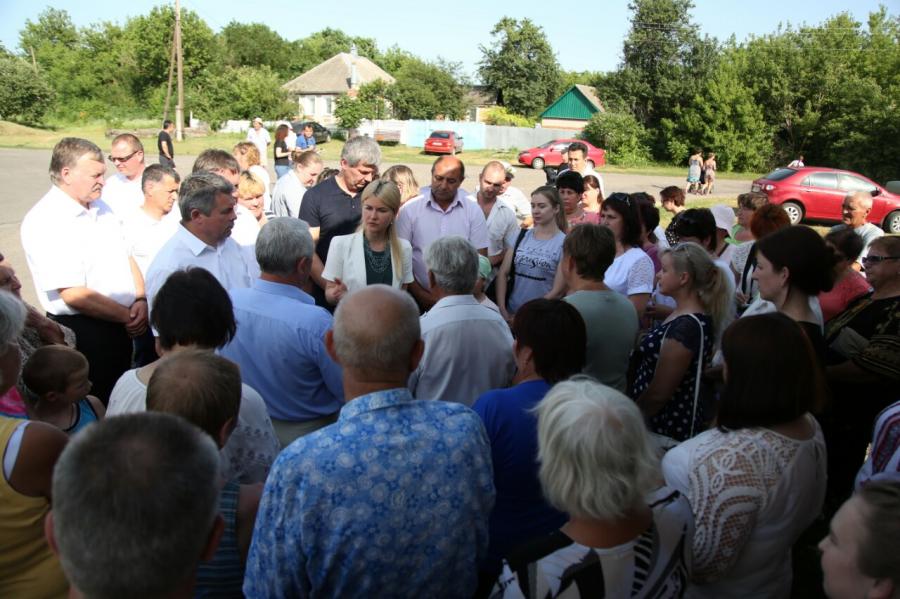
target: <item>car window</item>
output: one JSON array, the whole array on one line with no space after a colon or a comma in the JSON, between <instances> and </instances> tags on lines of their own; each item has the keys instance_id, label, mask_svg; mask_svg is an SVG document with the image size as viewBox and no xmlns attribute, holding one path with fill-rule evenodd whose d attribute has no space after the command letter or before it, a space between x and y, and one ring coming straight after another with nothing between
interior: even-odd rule
<instances>
[{"instance_id":1,"label":"car window","mask_svg":"<svg viewBox=\"0 0 900 599\"><path fill-rule=\"evenodd\" d=\"M841 174L839 178L839 183L840 189L850 192L861 191L870 192L876 189L874 185L858 177L845 174Z\"/></svg>"},{"instance_id":2,"label":"car window","mask_svg":"<svg viewBox=\"0 0 900 599\"><path fill-rule=\"evenodd\" d=\"M833 189L838 189L837 181L837 177L836 173L824 172L812 173L808 178L808 186Z\"/></svg>"},{"instance_id":3,"label":"car window","mask_svg":"<svg viewBox=\"0 0 900 599\"><path fill-rule=\"evenodd\" d=\"M446 132L431 132L433 133L429 136L432 138L437 138L448 139L450 136L450 134Z\"/></svg>"},{"instance_id":4,"label":"car window","mask_svg":"<svg viewBox=\"0 0 900 599\"><path fill-rule=\"evenodd\" d=\"M566 144L557 144L557 145L553 147L553 151L557 152L561 152L568 149L569 143L564 143Z\"/></svg>"},{"instance_id":5,"label":"car window","mask_svg":"<svg viewBox=\"0 0 900 599\"><path fill-rule=\"evenodd\" d=\"M796 171L792 169L784 168L779 168L771 172L762 178L773 181L779 181L784 179L796 173Z\"/></svg>"}]
</instances>

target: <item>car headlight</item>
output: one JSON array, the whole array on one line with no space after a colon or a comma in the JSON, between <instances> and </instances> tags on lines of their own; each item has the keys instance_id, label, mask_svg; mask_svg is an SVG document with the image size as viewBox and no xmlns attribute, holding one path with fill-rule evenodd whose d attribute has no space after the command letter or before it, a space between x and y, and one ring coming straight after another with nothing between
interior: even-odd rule
<instances>
[{"instance_id":1,"label":"car headlight","mask_svg":"<svg viewBox=\"0 0 900 599\"><path fill-rule=\"evenodd\" d=\"M776 189L776 187L775 186L771 184L766 184L768 185L763 186L763 190L766 191L771 191Z\"/></svg>"}]
</instances>

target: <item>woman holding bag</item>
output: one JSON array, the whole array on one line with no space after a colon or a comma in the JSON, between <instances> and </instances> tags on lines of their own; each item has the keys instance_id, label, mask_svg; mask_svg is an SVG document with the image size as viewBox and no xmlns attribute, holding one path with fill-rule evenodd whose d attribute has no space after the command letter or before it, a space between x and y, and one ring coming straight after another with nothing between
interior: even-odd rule
<instances>
[{"instance_id":1,"label":"woman holding bag","mask_svg":"<svg viewBox=\"0 0 900 599\"><path fill-rule=\"evenodd\" d=\"M698 244L688 242L663 252L658 282L660 292L674 299L676 306L670 315L642 339L638 351L638 364L631 394L648 420L648 429L679 443L703 431L709 419L709 408L701 398L701 371L709 365L716 343L716 334L729 324L724 321L729 317L731 296L724 272L714 264L707 251Z\"/></svg>"}]
</instances>

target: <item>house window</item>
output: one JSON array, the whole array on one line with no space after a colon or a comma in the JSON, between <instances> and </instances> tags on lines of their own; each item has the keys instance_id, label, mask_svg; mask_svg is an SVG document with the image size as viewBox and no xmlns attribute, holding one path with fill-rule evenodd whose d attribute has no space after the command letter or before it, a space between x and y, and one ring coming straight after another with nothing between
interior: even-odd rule
<instances>
[{"instance_id":1,"label":"house window","mask_svg":"<svg viewBox=\"0 0 900 599\"><path fill-rule=\"evenodd\" d=\"M315 114L315 96L304 96L302 100L302 105L304 114L312 115Z\"/></svg>"},{"instance_id":2,"label":"house window","mask_svg":"<svg viewBox=\"0 0 900 599\"><path fill-rule=\"evenodd\" d=\"M333 115L334 105L334 96L329 96L325 98L326 105L325 114L331 116L329 115Z\"/></svg>"}]
</instances>

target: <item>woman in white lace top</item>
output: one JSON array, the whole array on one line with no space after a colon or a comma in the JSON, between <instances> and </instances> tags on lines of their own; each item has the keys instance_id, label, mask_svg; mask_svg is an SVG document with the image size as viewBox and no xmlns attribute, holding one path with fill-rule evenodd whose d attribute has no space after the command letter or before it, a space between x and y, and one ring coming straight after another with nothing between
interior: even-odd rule
<instances>
[{"instance_id":1,"label":"woman in white lace top","mask_svg":"<svg viewBox=\"0 0 900 599\"><path fill-rule=\"evenodd\" d=\"M793 320L779 313L740 318L725 333L721 344L725 360L726 384L721 398L715 427L667 452L662 467L667 484L688 495L695 521L693 586L689 589L688 597L747 597L788 598L791 588L791 546L821 511L825 490L826 453L821 430L809 412L820 404L824 387L821 371L805 333Z\"/></svg>"}]
</instances>

